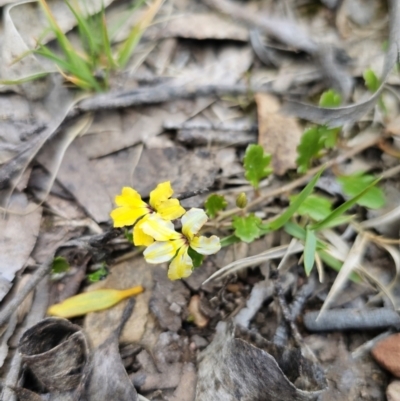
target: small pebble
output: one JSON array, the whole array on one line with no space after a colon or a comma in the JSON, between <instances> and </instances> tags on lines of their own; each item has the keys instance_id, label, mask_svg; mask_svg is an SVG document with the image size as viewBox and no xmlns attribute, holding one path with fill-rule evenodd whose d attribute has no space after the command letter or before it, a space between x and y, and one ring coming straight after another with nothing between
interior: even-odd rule
<instances>
[{"instance_id":1,"label":"small pebble","mask_svg":"<svg viewBox=\"0 0 400 401\"><path fill-rule=\"evenodd\" d=\"M182 310L181 305L180 307L177 303L173 302L170 306L169 309L173 312L178 315L180 314Z\"/></svg>"},{"instance_id":2,"label":"small pebble","mask_svg":"<svg viewBox=\"0 0 400 401\"><path fill-rule=\"evenodd\" d=\"M191 337L191 342L192 342L196 345L197 349L201 349L205 348L208 344L208 341L204 338L196 334Z\"/></svg>"},{"instance_id":3,"label":"small pebble","mask_svg":"<svg viewBox=\"0 0 400 401\"><path fill-rule=\"evenodd\" d=\"M386 392L387 400L388 401L400 401L400 380L396 380L392 382L391 382L387 388Z\"/></svg>"},{"instance_id":4,"label":"small pebble","mask_svg":"<svg viewBox=\"0 0 400 401\"><path fill-rule=\"evenodd\" d=\"M390 372L396 377L400 378L400 333L389 336L378 343L372 350L372 355L377 362L384 368Z\"/></svg>"}]
</instances>

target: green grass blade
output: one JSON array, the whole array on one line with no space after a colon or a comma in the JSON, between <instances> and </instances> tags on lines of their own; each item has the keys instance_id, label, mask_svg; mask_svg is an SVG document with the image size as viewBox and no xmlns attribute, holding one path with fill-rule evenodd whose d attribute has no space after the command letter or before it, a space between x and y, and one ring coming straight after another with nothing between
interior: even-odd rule
<instances>
[{"instance_id":1,"label":"green grass blade","mask_svg":"<svg viewBox=\"0 0 400 401\"><path fill-rule=\"evenodd\" d=\"M78 31L79 29L81 39L83 43L87 43L89 53L92 57L96 57L97 49L95 41L92 35L93 35L92 30L91 30L86 18L85 18L72 7L68 0L64 0L70 10L73 14L77 22L78 26Z\"/></svg>"},{"instance_id":2,"label":"green grass blade","mask_svg":"<svg viewBox=\"0 0 400 401\"><path fill-rule=\"evenodd\" d=\"M306 234L304 252L304 265L305 271L307 276L309 276L314 265L315 259L315 254L317 246L317 239L314 231L310 229L306 229Z\"/></svg>"},{"instance_id":3,"label":"green grass blade","mask_svg":"<svg viewBox=\"0 0 400 401\"><path fill-rule=\"evenodd\" d=\"M280 228L285 225L298 209L303 202L312 192L315 186L323 171L324 170L320 170L307 185L300 193L292 204L279 216L271 222L265 225L261 225L260 229L267 232L274 231Z\"/></svg>"},{"instance_id":4,"label":"green grass blade","mask_svg":"<svg viewBox=\"0 0 400 401\"><path fill-rule=\"evenodd\" d=\"M51 27L56 37L57 41L65 55L67 59L66 67L62 67L66 73L67 72L77 76L82 81L89 83L91 87L97 91L102 91L102 88L94 77L89 67L74 49L72 45L57 23L46 1L47 0L39 0L40 4ZM46 57L50 57L49 52ZM54 59L55 54L52 58Z\"/></svg>"},{"instance_id":5,"label":"green grass blade","mask_svg":"<svg viewBox=\"0 0 400 401\"><path fill-rule=\"evenodd\" d=\"M331 214L329 215L323 220L311 226L312 230L318 230L329 227L332 221L336 219L357 203L358 200L369 190L377 184L381 180L379 179L375 180L362 191L359 194L345 202L334 210L333 210Z\"/></svg>"},{"instance_id":6,"label":"green grass blade","mask_svg":"<svg viewBox=\"0 0 400 401\"><path fill-rule=\"evenodd\" d=\"M293 237L303 241L303 243L306 239L306 229L305 229L299 225L290 221L284 225L284 229L287 233ZM317 238L317 249L325 249L327 248L327 244L323 241Z\"/></svg>"},{"instance_id":7,"label":"green grass blade","mask_svg":"<svg viewBox=\"0 0 400 401\"><path fill-rule=\"evenodd\" d=\"M0 84L3 85L16 85L42 78L48 75L50 73L46 72L42 72L44 73L39 73L35 74L22 78L15 80L0 80Z\"/></svg>"},{"instance_id":8,"label":"green grass blade","mask_svg":"<svg viewBox=\"0 0 400 401\"><path fill-rule=\"evenodd\" d=\"M134 27L128 37L119 50L117 58L119 64L122 68L126 65L134 50L136 46L140 40L142 35L145 30L150 24L161 5L164 0L155 0L151 6L150 6L140 22Z\"/></svg>"},{"instance_id":9,"label":"green grass blade","mask_svg":"<svg viewBox=\"0 0 400 401\"><path fill-rule=\"evenodd\" d=\"M140 0L136 2L136 3L132 8L124 12L122 17L118 19L108 31L111 39L113 41L118 32L125 24L133 14L136 11L144 4L146 0Z\"/></svg>"},{"instance_id":10,"label":"green grass blade","mask_svg":"<svg viewBox=\"0 0 400 401\"><path fill-rule=\"evenodd\" d=\"M109 38L106 22L105 15L105 13L102 13L102 17L100 25L101 27L101 33L103 49L105 54L107 58L108 64L109 69L114 68L117 66L117 65L112 54L111 44Z\"/></svg>"}]
</instances>

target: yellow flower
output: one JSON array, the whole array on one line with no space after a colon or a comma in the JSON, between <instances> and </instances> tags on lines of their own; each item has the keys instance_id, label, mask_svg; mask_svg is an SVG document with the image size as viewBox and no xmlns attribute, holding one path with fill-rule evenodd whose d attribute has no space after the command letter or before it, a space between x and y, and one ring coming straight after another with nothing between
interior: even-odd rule
<instances>
[{"instance_id":1,"label":"yellow flower","mask_svg":"<svg viewBox=\"0 0 400 401\"><path fill-rule=\"evenodd\" d=\"M155 264L171 261L168 272L168 277L172 280L188 277L192 272L193 266L193 262L188 253L189 247L203 255L210 255L219 251L221 247L220 241L218 237L214 235L208 238L203 236L196 236L201 228L206 222L208 218L204 210L196 208L192 208L182 216L182 233L176 232L172 223L164 221L155 215L148 218L142 226L143 231L148 235L153 237L156 241L147 248L144 252L145 259L148 263Z\"/></svg>"},{"instance_id":2,"label":"yellow flower","mask_svg":"<svg viewBox=\"0 0 400 401\"><path fill-rule=\"evenodd\" d=\"M115 197L115 201L118 207L112 211L110 215L114 223L114 227L119 227L130 226L136 223L133 232L133 238L135 246L147 246L153 243L154 239L142 230L143 225L150 216L157 214L160 218L168 221L176 219L180 217L185 213L185 209L180 205L178 199L170 199L173 194L173 190L169 181L159 184L150 194L149 204L143 201L139 193L132 188L128 187L123 188L121 194Z\"/></svg>"}]
</instances>

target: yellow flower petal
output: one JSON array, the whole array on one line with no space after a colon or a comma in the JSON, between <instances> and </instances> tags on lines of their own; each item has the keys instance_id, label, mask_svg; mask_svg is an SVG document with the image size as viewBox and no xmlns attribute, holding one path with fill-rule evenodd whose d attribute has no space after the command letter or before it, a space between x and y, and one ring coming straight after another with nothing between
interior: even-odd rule
<instances>
[{"instance_id":1,"label":"yellow flower petal","mask_svg":"<svg viewBox=\"0 0 400 401\"><path fill-rule=\"evenodd\" d=\"M111 212L110 215L114 223L114 227L120 227L133 225L139 218L146 214L150 212L148 205L142 201L140 195L136 191L129 187L124 187L120 195L115 196L115 201L118 207Z\"/></svg>"},{"instance_id":2,"label":"yellow flower petal","mask_svg":"<svg viewBox=\"0 0 400 401\"><path fill-rule=\"evenodd\" d=\"M208 238L203 236L198 237L194 237L190 242L190 246L197 252L203 255L209 255L217 253L221 248L221 246L220 239L216 236L214 235Z\"/></svg>"},{"instance_id":3,"label":"yellow flower petal","mask_svg":"<svg viewBox=\"0 0 400 401\"><path fill-rule=\"evenodd\" d=\"M160 203L164 202L171 197L174 191L173 190L169 181L166 182L158 184L156 188L152 191L150 193L150 204L153 209L157 210Z\"/></svg>"},{"instance_id":4,"label":"yellow flower petal","mask_svg":"<svg viewBox=\"0 0 400 401\"><path fill-rule=\"evenodd\" d=\"M157 264L169 261L175 256L177 249L177 244L174 243L178 241L166 241L164 242L155 242L146 248L143 254L147 262L151 264Z\"/></svg>"},{"instance_id":5,"label":"yellow flower petal","mask_svg":"<svg viewBox=\"0 0 400 401\"><path fill-rule=\"evenodd\" d=\"M182 231L185 236L190 240L194 237L194 235L198 233L203 225L207 222L208 218L204 210L197 208L191 208L182 218Z\"/></svg>"},{"instance_id":6,"label":"yellow flower petal","mask_svg":"<svg viewBox=\"0 0 400 401\"><path fill-rule=\"evenodd\" d=\"M187 277L191 275L192 273L193 264L192 260L188 254L188 249L187 245L181 247L178 252L176 256L170 264L168 272L168 278L171 280L175 280Z\"/></svg>"},{"instance_id":7,"label":"yellow flower petal","mask_svg":"<svg viewBox=\"0 0 400 401\"><path fill-rule=\"evenodd\" d=\"M185 213L185 209L181 206L178 199L169 199L159 204L156 209L158 214L164 219L167 220L174 220L180 217Z\"/></svg>"},{"instance_id":8,"label":"yellow flower petal","mask_svg":"<svg viewBox=\"0 0 400 401\"><path fill-rule=\"evenodd\" d=\"M111 218L112 218L114 227L119 227L130 226L134 224L137 220L148 212L148 210L143 208L132 208L123 206L125 207L120 207L113 210L110 214Z\"/></svg>"},{"instance_id":9,"label":"yellow flower petal","mask_svg":"<svg viewBox=\"0 0 400 401\"><path fill-rule=\"evenodd\" d=\"M151 245L154 241L153 237L150 236L145 233L142 228L143 224L147 221L149 215L150 214L146 215L140 220L135 224L133 231L133 241L135 246L147 246Z\"/></svg>"},{"instance_id":10,"label":"yellow flower petal","mask_svg":"<svg viewBox=\"0 0 400 401\"><path fill-rule=\"evenodd\" d=\"M80 294L67 299L60 303L51 306L47 312L49 315L68 318L84 315L90 312L102 310L110 307L128 297L142 293L144 290L142 286L137 286L126 290L104 289L96 290Z\"/></svg>"},{"instance_id":11,"label":"yellow flower petal","mask_svg":"<svg viewBox=\"0 0 400 401\"><path fill-rule=\"evenodd\" d=\"M157 214L153 213L141 224L141 228L145 234L149 235L157 241L167 241L173 239L177 239L183 236L175 231L173 223L169 221L164 220L162 217Z\"/></svg>"},{"instance_id":12,"label":"yellow flower petal","mask_svg":"<svg viewBox=\"0 0 400 401\"><path fill-rule=\"evenodd\" d=\"M121 194L116 196L115 199L117 206L123 206L133 208L146 208L149 206L143 201L142 201L141 197L138 192L133 189L134 188L127 187L123 187Z\"/></svg>"}]
</instances>

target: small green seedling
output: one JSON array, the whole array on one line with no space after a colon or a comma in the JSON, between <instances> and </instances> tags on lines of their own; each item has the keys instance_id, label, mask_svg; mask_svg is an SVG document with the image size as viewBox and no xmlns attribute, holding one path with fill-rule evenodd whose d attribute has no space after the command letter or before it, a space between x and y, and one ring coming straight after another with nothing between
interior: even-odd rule
<instances>
[{"instance_id":1,"label":"small green seedling","mask_svg":"<svg viewBox=\"0 0 400 401\"><path fill-rule=\"evenodd\" d=\"M260 237L261 233L260 226L262 222L261 219L253 214L249 214L248 216L234 216L233 219L232 225L235 230L234 232L235 236L239 238L242 242L251 243L256 239Z\"/></svg>"},{"instance_id":2,"label":"small green seedling","mask_svg":"<svg viewBox=\"0 0 400 401\"><path fill-rule=\"evenodd\" d=\"M271 159L271 155L265 152L261 145L252 144L247 147L245 155L244 160L245 177L255 189L258 189L260 180L269 176L274 170L270 167Z\"/></svg>"},{"instance_id":3,"label":"small green seedling","mask_svg":"<svg viewBox=\"0 0 400 401\"><path fill-rule=\"evenodd\" d=\"M372 69L368 69L364 71L363 76L367 89L372 93L374 93L378 91L381 86L382 82L381 81L376 75ZM386 113L387 111L386 107L382 98L382 96L379 96L378 103L379 108L380 108L383 113Z\"/></svg>"},{"instance_id":4,"label":"small green seedling","mask_svg":"<svg viewBox=\"0 0 400 401\"><path fill-rule=\"evenodd\" d=\"M320 156L323 150L334 148L341 130L341 128L330 128L324 125L319 125L308 128L303 134L297 149L298 157L296 161L299 173L305 173L310 168L312 161ZM340 94L339 94L333 90L328 90L321 95L319 106L329 108L337 107L340 105L342 100Z\"/></svg>"},{"instance_id":5,"label":"small green seedling","mask_svg":"<svg viewBox=\"0 0 400 401\"><path fill-rule=\"evenodd\" d=\"M346 176L342 176L338 178L338 182L341 184L343 192L350 197L354 197L375 181L375 176L365 174L361 172ZM371 209L377 209L383 207L385 203L385 197L383 191L379 187L373 186L357 201L357 204L364 206Z\"/></svg>"},{"instance_id":6,"label":"small green seedling","mask_svg":"<svg viewBox=\"0 0 400 401\"><path fill-rule=\"evenodd\" d=\"M225 210L228 204L223 195L211 194L207 199L205 203L205 209L207 213L210 218L214 218L220 211Z\"/></svg>"},{"instance_id":7,"label":"small green seedling","mask_svg":"<svg viewBox=\"0 0 400 401\"><path fill-rule=\"evenodd\" d=\"M52 264L52 270L51 270L53 274L58 274L66 272L70 269L70 266L68 262L65 258L61 256L58 256L54 258Z\"/></svg>"},{"instance_id":8,"label":"small green seedling","mask_svg":"<svg viewBox=\"0 0 400 401\"><path fill-rule=\"evenodd\" d=\"M101 267L99 269L92 273L87 275L87 278L89 282L94 283L100 281L104 279L108 276L109 272L109 271L104 262Z\"/></svg>"}]
</instances>

